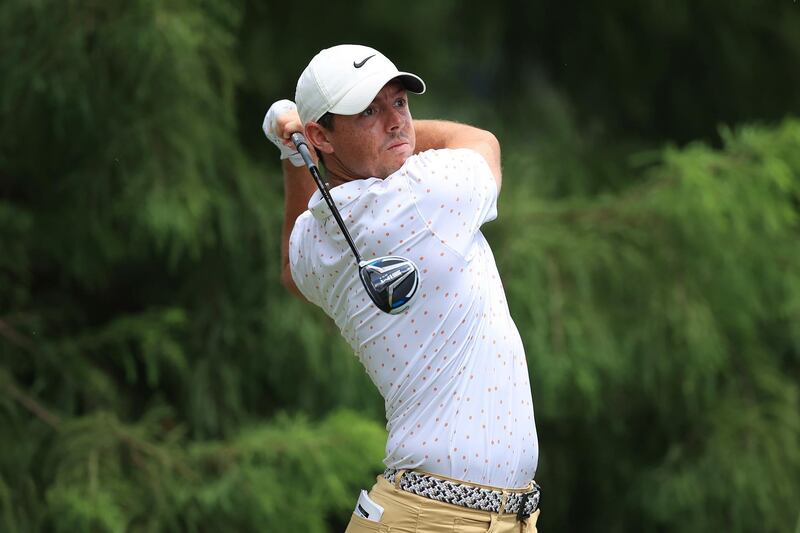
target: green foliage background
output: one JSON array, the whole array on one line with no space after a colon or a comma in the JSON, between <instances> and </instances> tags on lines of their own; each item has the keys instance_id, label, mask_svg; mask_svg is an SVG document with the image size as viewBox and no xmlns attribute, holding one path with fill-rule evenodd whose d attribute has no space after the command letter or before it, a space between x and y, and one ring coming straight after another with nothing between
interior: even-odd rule
<instances>
[{"instance_id":1,"label":"green foliage background","mask_svg":"<svg viewBox=\"0 0 800 533\"><path fill-rule=\"evenodd\" d=\"M486 227L528 355L541 445L539 480L544 489L541 531L800 532L800 119L800 4L789 0L666 2L485 2L445 0L394 4L360 0L336 6L317 0L294 4L249 0L5 0L0 12L0 531L342 531L357 494L380 471L384 439L382 402L333 326L320 312L290 297L278 283L282 186L276 151L261 136L260 121L272 100L292 96L296 77L320 48L343 42L369 43L427 80L429 93L410 102L415 117L466 120L496 132L504 147L504 184L499 219Z\"/></svg>"}]
</instances>

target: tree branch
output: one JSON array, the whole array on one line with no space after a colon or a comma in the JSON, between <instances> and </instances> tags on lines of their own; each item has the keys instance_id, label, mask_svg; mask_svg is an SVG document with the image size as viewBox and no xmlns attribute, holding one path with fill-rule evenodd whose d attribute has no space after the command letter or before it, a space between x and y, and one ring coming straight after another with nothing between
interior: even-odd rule
<instances>
[{"instance_id":1,"label":"tree branch","mask_svg":"<svg viewBox=\"0 0 800 533\"><path fill-rule=\"evenodd\" d=\"M38 418L54 429L58 429L61 422L60 418L46 409L33 398L21 390L9 379L4 381L2 385L9 396L20 404Z\"/></svg>"},{"instance_id":2,"label":"tree branch","mask_svg":"<svg viewBox=\"0 0 800 533\"><path fill-rule=\"evenodd\" d=\"M12 326L4 320L0 318L0 336L5 337L10 342L18 347L25 349L26 351L33 352L35 348L34 344L31 340L20 333Z\"/></svg>"}]
</instances>

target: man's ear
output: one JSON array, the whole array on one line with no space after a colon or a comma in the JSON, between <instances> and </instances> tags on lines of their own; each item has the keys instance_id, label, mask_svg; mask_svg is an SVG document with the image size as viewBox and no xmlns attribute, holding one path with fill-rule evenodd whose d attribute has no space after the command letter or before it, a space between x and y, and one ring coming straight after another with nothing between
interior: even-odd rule
<instances>
[{"instance_id":1,"label":"man's ear","mask_svg":"<svg viewBox=\"0 0 800 533\"><path fill-rule=\"evenodd\" d=\"M316 122L310 122L305 125L305 136L310 143L321 152L325 154L330 154L334 152L333 146L332 146L328 137L328 132Z\"/></svg>"}]
</instances>

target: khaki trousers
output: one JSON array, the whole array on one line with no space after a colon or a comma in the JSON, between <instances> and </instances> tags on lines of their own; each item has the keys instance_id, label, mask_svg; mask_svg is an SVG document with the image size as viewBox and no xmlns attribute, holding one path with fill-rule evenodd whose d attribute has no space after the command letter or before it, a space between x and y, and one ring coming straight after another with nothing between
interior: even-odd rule
<instances>
[{"instance_id":1,"label":"khaki trousers","mask_svg":"<svg viewBox=\"0 0 800 533\"><path fill-rule=\"evenodd\" d=\"M537 533L536 524L539 514L539 509L525 521L517 521L516 514L493 513L471 509L437 501L401 490L388 482L383 476L378 476L377 482L369 493L371 499L385 509L380 522L374 522L353 514L345 533L504 533Z\"/></svg>"}]
</instances>

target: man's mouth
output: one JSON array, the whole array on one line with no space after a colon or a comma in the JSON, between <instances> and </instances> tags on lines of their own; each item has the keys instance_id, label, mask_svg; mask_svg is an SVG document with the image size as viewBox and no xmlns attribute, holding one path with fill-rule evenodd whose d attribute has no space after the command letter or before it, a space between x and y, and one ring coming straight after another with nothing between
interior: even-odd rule
<instances>
[{"instance_id":1,"label":"man's mouth","mask_svg":"<svg viewBox=\"0 0 800 533\"><path fill-rule=\"evenodd\" d=\"M403 146L408 145L408 142L404 140L396 140L398 141L393 141L387 148L387 150L392 150Z\"/></svg>"}]
</instances>

